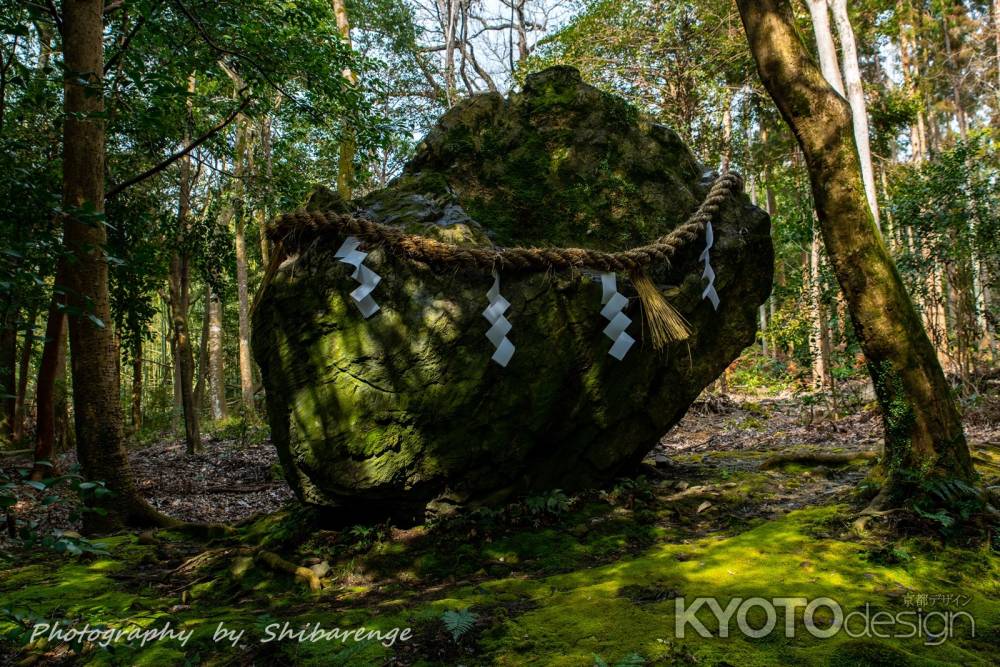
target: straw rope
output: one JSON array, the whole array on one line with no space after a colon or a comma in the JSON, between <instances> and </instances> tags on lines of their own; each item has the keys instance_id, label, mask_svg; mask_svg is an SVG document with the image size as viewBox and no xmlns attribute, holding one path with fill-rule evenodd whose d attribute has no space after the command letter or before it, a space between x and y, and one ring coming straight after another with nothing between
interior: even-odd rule
<instances>
[{"instance_id":1,"label":"straw rope","mask_svg":"<svg viewBox=\"0 0 1000 667\"><path fill-rule=\"evenodd\" d=\"M385 246L398 255L430 264L449 264L480 270L530 273L584 268L638 274L644 267L654 264L669 264L673 256L686 245L699 238L707 222L713 218L726 198L742 189L742 180L736 173L728 172L721 175L713 183L706 197L686 222L649 244L618 252L609 252L591 249L550 247L540 248L513 247L496 249L460 246L439 241L423 236L405 233L399 229L349 214L341 214L330 211L299 211L279 216L268 228L268 237L288 251L318 237L329 235L356 236L370 244Z\"/></svg>"}]
</instances>

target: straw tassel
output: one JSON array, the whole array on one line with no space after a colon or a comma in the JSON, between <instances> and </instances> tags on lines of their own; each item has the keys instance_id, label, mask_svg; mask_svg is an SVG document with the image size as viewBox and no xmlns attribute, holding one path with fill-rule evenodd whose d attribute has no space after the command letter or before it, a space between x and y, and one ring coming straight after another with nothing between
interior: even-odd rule
<instances>
[{"instance_id":1,"label":"straw tassel","mask_svg":"<svg viewBox=\"0 0 1000 667\"><path fill-rule=\"evenodd\" d=\"M687 339L691 334L690 325L679 311L674 308L645 272L640 270L632 274L631 278L642 304L654 348L660 350L670 343Z\"/></svg>"}]
</instances>

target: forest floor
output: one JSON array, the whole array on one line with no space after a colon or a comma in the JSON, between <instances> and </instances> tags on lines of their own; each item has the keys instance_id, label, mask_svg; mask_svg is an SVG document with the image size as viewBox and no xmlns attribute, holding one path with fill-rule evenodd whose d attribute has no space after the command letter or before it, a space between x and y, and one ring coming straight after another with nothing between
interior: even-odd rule
<instances>
[{"instance_id":1,"label":"forest floor","mask_svg":"<svg viewBox=\"0 0 1000 667\"><path fill-rule=\"evenodd\" d=\"M850 527L866 496L864 478L882 436L878 414L864 408L845 418L814 414L795 397L708 397L696 404L650 455L638 475L606 488L569 497L558 491L493 510L480 509L404 530L387 524L324 529L290 498L267 439L229 430L205 439L205 452L192 457L174 440L164 439L134 450L131 458L144 491L158 508L183 519L240 524L236 534L205 544L171 532L101 538L106 552L69 557L37 549L29 553L9 552L0 579L0 664L131 664L666 665L826 665L993 664L1000 645L1000 558L995 537L929 532L900 540L878 530L859 538ZM783 630L784 613L777 608L778 629L756 640L743 635L733 615L726 638L706 605L697 615L710 637L688 624L683 639L676 636L677 605L713 596L724 610L733 598L832 598L846 614L855 611L912 619L912 636L881 639L864 633L864 619L824 640L804 629L800 606L791 638ZM966 410L966 432L986 485L1000 482L1000 400L994 397ZM190 633L191 637L127 638L68 643L35 628L58 627ZM64 499L38 511L41 525L71 529ZM747 608L751 629L770 621L762 606ZM820 631L835 622L828 607L820 606L813 619ZM383 635L322 636L319 632L363 628Z\"/></svg>"}]
</instances>

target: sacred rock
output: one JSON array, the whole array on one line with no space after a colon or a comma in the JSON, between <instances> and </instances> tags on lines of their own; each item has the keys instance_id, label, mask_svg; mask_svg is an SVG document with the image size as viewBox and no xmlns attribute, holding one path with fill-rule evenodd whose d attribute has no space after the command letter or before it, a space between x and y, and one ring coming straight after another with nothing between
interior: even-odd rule
<instances>
[{"instance_id":1,"label":"sacred rock","mask_svg":"<svg viewBox=\"0 0 1000 667\"><path fill-rule=\"evenodd\" d=\"M376 245L361 244L365 265L381 277L371 296L381 309L366 320L349 294L358 286L353 267L334 257L346 236L332 235L283 249L254 303L252 349L262 372L272 436L289 482L302 501L352 514L419 518L427 506L495 504L557 488L567 492L606 482L631 471L700 394L755 338L758 307L770 293L773 265L769 218L741 192L733 192L713 220L715 241L710 255L721 302L717 311L702 295L704 234L680 249L671 263L647 267L647 273L690 324L692 336L657 351L650 341L639 299L627 275L617 275L617 290L629 298L624 312L633 320L626 331L637 341L620 361L610 356L597 272L581 271L499 275L515 353L506 368L493 362L485 311L491 271L420 263ZM713 177L671 129L651 122L623 100L584 83L576 69L556 67L529 76L520 93L478 95L461 102L441 117L399 176L385 188L348 203L327 192L312 196L309 206L348 212L457 245L496 247L553 246L622 250L649 243L684 222L705 197Z\"/></svg>"}]
</instances>

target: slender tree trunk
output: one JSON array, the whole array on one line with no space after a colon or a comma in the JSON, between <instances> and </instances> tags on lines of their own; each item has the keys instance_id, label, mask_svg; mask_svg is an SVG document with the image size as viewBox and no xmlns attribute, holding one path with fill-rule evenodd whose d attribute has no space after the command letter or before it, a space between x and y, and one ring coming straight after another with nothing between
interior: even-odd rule
<instances>
[{"instance_id":1,"label":"slender tree trunk","mask_svg":"<svg viewBox=\"0 0 1000 667\"><path fill-rule=\"evenodd\" d=\"M853 128L866 198L877 228L881 224L870 144L867 108L864 95L854 32L850 22L846 0L829 0L841 45L842 55L844 84L852 113Z\"/></svg>"},{"instance_id":2,"label":"slender tree trunk","mask_svg":"<svg viewBox=\"0 0 1000 667\"><path fill-rule=\"evenodd\" d=\"M896 7L896 13L899 24L899 48L904 89L910 96L916 98L917 93L913 84L913 75L911 71L913 67L911 51L913 42L912 27L909 23L909 12L904 7L902 0L897 0ZM920 162L923 157L924 149L922 143L921 129L916 122L910 125L910 141L911 157L914 162ZM922 118L922 112L918 110L917 115Z\"/></svg>"},{"instance_id":3,"label":"slender tree trunk","mask_svg":"<svg viewBox=\"0 0 1000 667\"><path fill-rule=\"evenodd\" d=\"M78 459L88 480L103 480L115 494L113 500L95 500L107 514L85 513L87 530L114 529L122 523L170 523L147 504L137 490L125 452L114 335L111 324L108 284L108 267L104 253L107 237L103 218L105 133L103 114L103 0L63 0L63 47L65 68L63 182L64 242L72 263L67 272L67 293L76 430Z\"/></svg>"},{"instance_id":4,"label":"slender tree trunk","mask_svg":"<svg viewBox=\"0 0 1000 667\"><path fill-rule=\"evenodd\" d=\"M55 452L63 452L73 450L76 445L75 430L70 410L71 400L71 380L67 363L69 350L68 318L65 312L62 316L62 341L58 349L54 395L54 410Z\"/></svg>"},{"instance_id":5,"label":"slender tree trunk","mask_svg":"<svg viewBox=\"0 0 1000 667\"><path fill-rule=\"evenodd\" d=\"M180 368L181 362L176 343L176 335L173 328L172 318L166 313L164 318L168 319L169 339L169 344L171 359L171 371L170 375L173 397L173 407L171 423L173 432L180 431L183 426L183 404L181 374ZM169 300L167 300L167 309L169 310Z\"/></svg>"},{"instance_id":6,"label":"slender tree trunk","mask_svg":"<svg viewBox=\"0 0 1000 667\"><path fill-rule=\"evenodd\" d=\"M922 495L918 480L929 477L957 478L969 482L975 478L958 410L935 354L878 231L866 200L852 128L850 108L822 76L797 33L793 13L787 0L736 0L761 80L795 135L805 155L820 224L827 252L847 303L857 337L865 356L885 423L885 448L880 470L886 481L874 507L902 502L906 497Z\"/></svg>"},{"instance_id":7,"label":"slender tree trunk","mask_svg":"<svg viewBox=\"0 0 1000 667\"><path fill-rule=\"evenodd\" d=\"M262 157L264 162L263 189L266 194L263 205L256 211L260 238L262 266L267 267L270 263L271 244L266 233L267 220L271 197L273 174L272 143L272 118L268 116L261 120L260 136ZM352 170L348 184L353 183L354 179ZM342 144L341 149L341 156L346 152ZM352 146L349 152L353 157L354 150ZM353 160L350 167L353 169ZM280 96L277 102L280 103Z\"/></svg>"},{"instance_id":8,"label":"slender tree trunk","mask_svg":"<svg viewBox=\"0 0 1000 667\"><path fill-rule=\"evenodd\" d=\"M810 329L809 344L812 360L812 383L814 389L826 389L829 369L828 346L824 344L824 330L826 325L825 310L822 303L821 294L820 258L821 254L821 241L819 231L814 229L808 257L809 280L808 287L809 307L811 323Z\"/></svg>"},{"instance_id":9,"label":"slender tree trunk","mask_svg":"<svg viewBox=\"0 0 1000 667\"><path fill-rule=\"evenodd\" d=\"M205 388L208 381L208 355L209 323L209 311L211 296L211 286L206 284L204 294L204 303L205 305L202 320L202 326L201 335L199 343L199 357L197 367L197 380L194 391L195 403L200 411L204 405Z\"/></svg>"},{"instance_id":10,"label":"slender tree trunk","mask_svg":"<svg viewBox=\"0 0 1000 667\"><path fill-rule=\"evenodd\" d=\"M837 53L831 30L829 12L828 0L807 0L808 7L814 31L821 70L825 79L842 96L846 96L844 85L837 59Z\"/></svg>"},{"instance_id":11,"label":"slender tree trunk","mask_svg":"<svg viewBox=\"0 0 1000 667\"><path fill-rule=\"evenodd\" d=\"M222 303L213 292L208 304L209 333L208 331L209 381L210 391L209 398L211 413L214 420L221 420L227 418L227 408L225 392Z\"/></svg>"},{"instance_id":12,"label":"slender tree trunk","mask_svg":"<svg viewBox=\"0 0 1000 667\"><path fill-rule=\"evenodd\" d=\"M354 156L356 148L356 136L353 128L349 122L345 122L339 151L337 185L339 194L346 200L351 200L355 180L354 171ZM332 0L333 8L339 32L347 47L351 48L350 24L345 1L341 0ZM352 70L346 68L343 73L351 85L356 85L357 81L356 76ZM263 265L267 265L266 258ZM267 140L268 144L270 140L268 136Z\"/></svg>"},{"instance_id":13,"label":"slender tree trunk","mask_svg":"<svg viewBox=\"0 0 1000 667\"><path fill-rule=\"evenodd\" d=\"M238 314L239 356L242 401L244 409L249 416L254 410L254 393L251 354L250 349L249 304L246 248L244 227L246 218L241 214L236 215L236 251L237 273Z\"/></svg>"},{"instance_id":14,"label":"slender tree trunk","mask_svg":"<svg viewBox=\"0 0 1000 667\"><path fill-rule=\"evenodd\" d=\"M34 458L35 462L32 472L32 479L37 480L50 475L53 471L47 466L37 463L41 461L54 462L53 455L56 442L56 410L57 388L61 360L63 373L65 373L65 315L63 311L65 297L62 291L64 272L60 260L55 279L54 293L49 306L38 378L36 384L36 432ZM65 376L61 381L65 385ZM65 393L64 385L61 392Z\"/></svg>"},{"instance_id":15,"label":"slender tree trunk","mask_svg":"<svg viewBox=\"0 0 1000 667\"><path fill-rule=\"evenodd\" d=\"M180 159L180 187L176 242L176 247L171 259L169 280L171 313L182 411L186 448L188 454L195 454L200 448L200 431L198 407L194 394L194 360L189 328L190 290L190 258L186 249L190 219L190 200L193 183L190 156L186 156ZM191 75L188 85L189 95L194 93L195 81ZM185 137L185 144L190 143L190 137ZM190 99L187 113L190 113Z\"/></svg>"},{"instance_id":16,"label":"slender tree trunk","mask_svg":"<svg viewBox=\"0 0 1000 667\"><path fill-rule=\"evenodd\" d=\"M950 76L950 83L954 108L954 113L960 137L964 142L968 137L968 124L962 100L962 95L960 82L961 78L955 63L951 44L950 21L946 10L942 20L942 30L947 66Z\"/></svg>"},{"instance_id":17,"label":"slender tree trunk","mask_svg":"<svg viewBox=\"0 0 1000 667\"><path fill-rule=\"evenodd\" d=\"M31 358L33 353L35 339L34 330L37 318L37 313L33 308L27 322L27 327L24 334L19 363L17 390L15 401L15 407L13 429L13 436L15 441L20 441L25 437L27 392Z\"/></svg>"},{"instance_id":18,"label":"slender tree trunk","mask_svg":"<svg viewBox=\"0 0 1000 667\"><path fill-rule=\"evenodd\" d=\"M13 440L16 408L16 372L17 350L17 329L16 324L17 310L9 296L0 313L0 442Z\"/></svg>"},{"instance_id":19,"label":"slender tree trunk","mask_svg":"<svg viewBox=\"0 0 1000 667\"><path fill-rule=\"evenodd\" d=\"M143 381L143 346L141 340L133 352L131 360L132 372L131 401L130 405L131 409L131 423L133 431L137 432L142 429Z\"/></svg>"}]
</instances>

